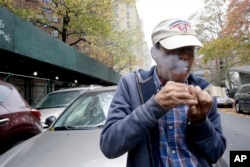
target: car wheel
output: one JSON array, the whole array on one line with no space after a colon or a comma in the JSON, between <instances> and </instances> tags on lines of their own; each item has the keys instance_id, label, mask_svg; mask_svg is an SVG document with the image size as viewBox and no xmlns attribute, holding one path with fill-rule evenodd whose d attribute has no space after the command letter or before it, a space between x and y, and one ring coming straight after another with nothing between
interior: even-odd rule
<instances>
[{"instance_id":1,"label":"car wheel","mask_svg":"<svg viewBox=\"0 0 250 167\"><path fill-rule=\"evenodd\" d=\"M235 107L235 109L237 113L241 113L242 111L240 108L240 106L238 102L236 102Z\"/></svg>"}]
</instances>

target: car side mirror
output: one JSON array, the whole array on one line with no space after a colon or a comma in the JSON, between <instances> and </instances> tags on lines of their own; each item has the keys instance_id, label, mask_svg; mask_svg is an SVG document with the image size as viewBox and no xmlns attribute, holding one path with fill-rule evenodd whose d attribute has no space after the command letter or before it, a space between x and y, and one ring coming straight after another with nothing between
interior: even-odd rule
<instances>
[{"instance_id":1,"label":"car side mirror","mask_svg":"<svg viewBox=\"0 0 250 167\"><path fill-rule=\"evenodd\" d=\"M56 117L54 116L49 116L49 117L45 119L45 124L49 126L56 120Z\"/></svg>"}]
</instances>

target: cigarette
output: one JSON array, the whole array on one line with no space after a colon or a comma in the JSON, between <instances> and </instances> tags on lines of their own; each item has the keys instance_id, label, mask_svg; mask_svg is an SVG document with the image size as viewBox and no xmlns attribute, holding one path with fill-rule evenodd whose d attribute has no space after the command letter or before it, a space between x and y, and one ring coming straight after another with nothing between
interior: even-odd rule
<instances>
[{"instance_id":1,"label":"cigarette","mask_svg":"<svg viewBox=\"0 0 250 167\"><path fill-rule=\"evenodd\" d=\"M184 71L189 71L189 69L187 68L183 68Z\"/></svg>"}]
</instances>

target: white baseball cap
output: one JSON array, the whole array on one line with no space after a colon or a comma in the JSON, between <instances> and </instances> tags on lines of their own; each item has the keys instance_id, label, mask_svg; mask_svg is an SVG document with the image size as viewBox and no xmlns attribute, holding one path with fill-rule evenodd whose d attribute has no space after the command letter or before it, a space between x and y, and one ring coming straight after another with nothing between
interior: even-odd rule
<instances>
[{"instance_id":1,"label":"white baseball cap","mask_svg":"<svg viewBox=\"0 0 250 167\"><path fill-rule=\"evenodd\" d=\"M203 45L196 36L194 31L188 21L181 19L176 19L172 18L170 19L164 20L162 21L154 28L151 36L153 45L155 46L158 42L165 48L169 50L187 46L194 46L203 47Z\"/></svg>"}]
</instances>

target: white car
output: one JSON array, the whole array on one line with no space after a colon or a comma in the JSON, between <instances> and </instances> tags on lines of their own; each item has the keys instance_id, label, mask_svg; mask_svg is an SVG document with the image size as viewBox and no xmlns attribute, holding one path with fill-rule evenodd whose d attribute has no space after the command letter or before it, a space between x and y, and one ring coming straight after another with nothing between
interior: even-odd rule
<instances>
[{"instance_id":1,"label":"white car","mask_svg":"<svg viewBox=\"0 0 250 167\"><path fill-rule=\"evenodd\" d=\"M95 86L79 87L62 89L55 91L52 92L45 96L35 107L37 110L38 108L41 113L41 121L43 128L47 128L48 127L45 123L45 119L50 116L54 116L57 118L64 110L69 104L83 93L84 93L89 90L96 88L103 87L97 85Z\"/></svg>"},{"instance_id":2,"label":"white car","mask_svg":"<svg viewBox=\"0 0 250 167\"><path fill-rule=\"evenodd\" d=\"M220 96L216 96L217 102L217 107L220 108L232 108L234 104L234 102L232 98Z\"/></svg>"}]
</instances>

